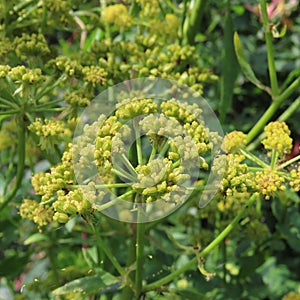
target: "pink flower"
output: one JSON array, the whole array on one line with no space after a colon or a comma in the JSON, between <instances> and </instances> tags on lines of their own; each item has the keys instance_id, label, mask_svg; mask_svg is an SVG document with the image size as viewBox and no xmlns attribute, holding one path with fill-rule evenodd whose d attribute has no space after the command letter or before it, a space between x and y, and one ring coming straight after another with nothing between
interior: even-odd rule
<instances>
[{"instance_id":1,"label":"pink flower","mask_svg":"<svg viewBox=\"0 0 300 300\"><path fill-rule=\"evenodd\" d=\"M297 8L298 4L298 0L290 0L286 2L284 1L286 0L273 0L268 4L267 5L267 12L269 20L279 19L282 20L286 17L290 15L294 8ZM245 8L247 9L258 16L259 16L260 20L262 20L262 16L260 4L254 5L245 4Z\"/></svg>"}]
</instances>

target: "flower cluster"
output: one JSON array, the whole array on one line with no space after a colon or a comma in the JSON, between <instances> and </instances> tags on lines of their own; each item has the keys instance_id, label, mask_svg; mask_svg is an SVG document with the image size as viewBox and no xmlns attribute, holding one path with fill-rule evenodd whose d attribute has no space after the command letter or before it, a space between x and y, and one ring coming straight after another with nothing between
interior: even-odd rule
<instances>
[{"instance_id":1,"label":"flower cluster","mask_svg":"<svg viewBox=\"0 0 300 300\"><path fill-rule=\"evenodd\" d=\"M74 173L72 161L72 157L71 144L69 144L69 149L64 152L62 159L62 163L55 166L51 168L49 173L43 173L43 172L35 174L32 178L32 184L37 194L42 196L42 202L46 202L50 199L60 190L68 189L68 185L72 185L74 182Z\"/></svg>"},{"instance_id":2,"label":"flower cluster","mask_svg":"<svg viewBox=\"0 0 300 300\"><path fill-rule=\"evenodd\" d=\"M270 168L266 168L262 171L260 171L256 172L256 181L258 185L258 187L260 191L264 196L267 201L279 191L282 191L286 189L286 187L284 184L285 180L283 176L280 176L280 175L277 171Z\"/></svg>"},{"instance_id":3,"label":"flower cluster","mask_svg":"<svg viewBox=\"0 0 300 300\"><path fill-rule=\"evenodd\" d=\"M64 125L66 125L63 121L59 121L52 118L53 119L46 119L42 120L41 118L38 118L28 126L28 129L40 138L40 143L41 149L46 149L53 148L53 145L58 143L67 139L67 137L71 135L71 131Z\"/></svg>"},{"instance_id":4,"label":"flower cluster","mask_svg":"<svg viewBox=\"0 0 300 300\"><path fill-rule=\"evenodd\" d=\"M41 205L36 201L28 199L25 199L20 207L20 214L22 218L25 218L34 221L40 227L47 225L52 222L53 216L53 209L51 206L47 205Z\"/></svg>"},{"instance_id":5,"label":"flower cluster","mask_svg":"<svg viewBox=\"0 0 300 300\"><path fill-rule=\"evenodd\" d=\"M107 7L102 11L102 15L103 21L112 24L116 25L119 28L126 27L130 27L132 24L132 19L125 5L121 4L116 4Z\"/></svg>"},{"instance_id":6,"label":"flower cluster","mask_svg":"<svg viewBox=\"0 0 300 300\"><path fill-rule=\"evenodd\" d=\"M234 131L229 133L224 137L222 145L222 149L227 153L237 153L241 148L245 147L247 140L246 134L240 131Z\"/></svg>"},{"instance_id":7,"label":"flower cluster","mask_svg":"<svg viewBox=\"0 0 300 300\"><path fill-rule=\"evenodd\" d=\"M298 164L298 167L290 171L290 175L292 179L291 181L290 179L290 185L295 192L299 192L300 190L300 164Z\"/></svg>"},{"instance_id":8,"label":"flower cluster","mask_svg":"<svg viewBox=\"0 0 300 300\"><path fill-rule=\"evenodd\" d=\"M256 189L256 183L254 179L255 178L253 173L249 171L249 167L246 163L242 163L245 159L244 155L234 154L229 154L225 156L221 155L215 160L213 168L216 168L216 170L222 170L221 166L225 164L225 170L224 177L221 182L221 192L227 196L225 197L229 197L238 193L254 192Z\"/></svg>"},{"instance_id":9,"label":"flower cluster","mask_svg":"<svg viewBox=\"0 0 300 300\"><path fill-rule=\"evenodd\" d=\"M0 67L0 78L7 76L15 83L19 85L23 83L25 84L29 84L38 83L45 80L42 74L42 70L38 68L32 69L27 68L23 65L15 67L11 67L7 65L1 66Z\"/></svg>"},{"instance_id":10,"label":"flower cluster","mask_svg":"<svg viewBox=\"0 0 300 300\"><path fill-rule=\"evenodd\" d=\"M45 38L44 35L40 34L31 34L31 35L23 33L20 37L16 37L14 40L14 45L16 54L20 59L24 60L28 59L28 57L36 58L37 57L44 57L50 53L50 50L47 43Z\"/></svg>"},{"instance_id":11,"label":"flower cluster","mask_svg":"<svg viewBox=\"0 0 300 300\"><path fill-rule=\"evenodd\" d=\"M133 201L137 195L140 202L145 203L161 200L171 203L181 203L189 193L188 187L197 182L199 170L206 170L209 165L202 155L206 154L212 147L210 138L213 134L205 126L199 107L172 99L158 103L150 98L141 99L134 98L130 102L127 98L117 104L113 115L107 116L101 115L93 124L83 126L83 135L79 137L74 145L69 145L69 149L64 153L61 164L51 168L49 173L38 173L33 176L32 183L37 194L42 196L39 206L45 207L48 203L52 203L53 221L65 222L78 213L83 216L91 214L95 210L100 210L112 200L107 192L110 188L114 189L115 195L122 198L126 195L126 201ZM75 171L77 180L83 184L75 185ZM43 133L43 127L35 130ZM122 188L117 188L121 181ZM27 217L23 212L22 216Z\"/></svg>"},{"instance_id":12,"label":"flower cluster","mask_svg":"<svg viewBox=\"0 0 300 300\"><path fill-rule=\"evenodd\" d=\"M116 105L117 110L116 111L116 117L123 119L128 119L133 118L140 115L152 113L156 113L157 111L157 104L152 100L154 99L144 99L132 98L134 99L130 99L124 100Z\"/></svg>"},{"instance_id":13,"label":"flower cluster","mask_svg":"<svg viewBox=\"0 0 300 300\"><path fill-rule=\"evenodd\" d=\"M146 199L146 203L152 202L156 200L161 198L166 201L172 201L176 203L177 198L170 196L170 193L179 191L181 190L177 188L190 178L190 176L183 172L183 167L173 167L172 160L166 158L162 159L155 159L151 160L148 164L144 165L138 165L136 169L138 176L138 182L131 187L136 191L141 193Z\"/></svg>"},{"instance_id":14,"label":"flower cluster","mask_svg":"<svg viewBox=\"0 0 300 300\"><path fill-rule=\"evenodd\" d=\"M179 24L179 20L177 16L173 14L166 14L165 19L162 21L153 19L155 20L150 21L150 27L149 29L150 33L159 38L161 37L161 34L167 38L167 40L173 40L178 36Z\"/></svg>"},{"instance_id":15,"label":"flower cluster","mask_svg":"<svg viewBox=\"0 0 300 300\"><path fill-rule=\"evenodd\" d=\"M280 158L283 158L283 156L290 153L292 148L292 140L290 137L290 131L288 127L285 122L271 122L265 127L265 131L266 137L262 142L266 150L273 150L273 149L277 151Z\"/></svg>"},{"instance_id":16,"label":"flower cluster","mask_svg":"<svg viewBox=\"0 0 300 300\"><path fill-rule=\"evenodd\" d=\"M238 131L234 131L226 135L222 144L222 148L226 153L226 157L227 165L224 177L222 181L222 186L221 191L226 193L227 198L236 192L259 192L267 201L275 196L280 192L286 190L288 184L297 193L300 189L300 168L293 168L289 172L285 171L284 167L289 165L294 161L280 163L287 153L288 155L292 148L292 139L290 136L290 130L285 122L277 121L268 123L265 128L266 137L262 141L263 146L268 151L268 155L271 156L271 162L267 163L246 150L246 135ZM244 162L246 157L250 162ZM243 152L239 150L244 149Z\"/></svg>"},{"instance_id":17,"label":"flower cluster","mask_svg":"<svg viewBox=\"0 0 300 300\"><path fill-rule=\"evenodd\" d=\"M84 215L89 213L91 209L91 204L94 197L93 193L89 189L89 195L91 196L88 200L85 196L86 190L84 194L81 189L76 189L73 191L69 191L67 192L63 190L59 190L57 193L57 201L53 205L55 212L53 219L62 223L64 223L69 220L69 218L79 213L79 214ZM87 188L93 188L93 185L90 184Z\"/></svg>"},{"instance_id":18,"label":"flower cluster","mask_svg":"<svg viewBox=\"0 0 300 300\"><path fill-rule=\"evenodd\" d=\"M94 86L98 85L96 84L102 85L106 85L106 78L108 73L102 68L97 66L91 66L89 67L84 67L82 70L83 76L84 74L84 79L85 81L90 83Z\"/></svg>"}]
</instances>

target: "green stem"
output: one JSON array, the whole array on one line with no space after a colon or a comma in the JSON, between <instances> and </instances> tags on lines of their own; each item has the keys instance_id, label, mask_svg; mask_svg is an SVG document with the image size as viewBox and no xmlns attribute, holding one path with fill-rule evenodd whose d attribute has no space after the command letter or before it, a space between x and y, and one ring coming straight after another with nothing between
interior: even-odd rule
<instances>
[{"instance_id":1,"label":"green stem","mask_svg":"<svg viewBox=\"0 0 300 300\"><path fill-rule=\"evenodd\" d=\"M126 264L127 268L127 286L124 287L121 297L122 300L132 300L134 297L134 272L132 272L132 267L134 264L136 260L136 241L133 235L130 234L129 238L126 240L128 241L127 258ZM132 224L133 227L136 224Z\"/></svg>"},{"instance_id":2,"label":"green stem","mask_svg":"<svg viewBox=\"0 0 300 300\"><path fill-rule=\"evenodd\" d=\"M115 268L121 276L124 276L126 272L125 271L119 263L116 258L111 252L110 248L106 245L99 235L99 233L97 233L97 237L98 243L105 254L111 262Z\"/></svg>"},{"instance_id":3,"label":"green stem","mask_svg":"<svg viewBox=\"0 0 300 300\"><path fill-rule=\"evenodd\" d=\"M157 146L155 142L152 146L151 154L150 155L148 161L148 163L152 161L154 158L157 152Z\"/></svg>"},{"instance_id":4,"label":"green stem","mask_svg":"<svg viewBox=\"0 0 300 300\"><path fill-rule=\"evenodd\" d=\"M169 148L170 146L168 140L169 139L165 140L164 144L163 146L159 152L159 156L162 156L163 157Z\"/></svg>"},{"instance_id":5,"label":"green stem","mask_svg":"<svg viewBox=\"0 0 300 300\"><path fill-rule=\"evenodd\" d=\"M225 239L224 239L221 244L222 257L223 261L223 281L226 286L226 281L227 271L226 267L227 259L227 250L226 243Z\"/></svg>"},{"instance_id":6,"label":"green stem","mask_svg":"<svg viewBox=\"0 0 300 300\"><path fill-rule=\"evenodd\" d=\"M92 224L88 223L93 233L94 233L99 246L103 251L112 264L121 276L123 276L127 273L125 271L119 263L116 258L112 253L110 249L106 244L101 238L98 226L94 227Z\"/></svg>"},{"instance_id":7,"label":"green stem","mask_svg":"<svg viewBox=\"0 0 300 300\"><path fill-rule=\"evenodd\" d=\"M57 107L55 108L35 108L30 110L30 112L36 112L34 113L45 112L59 112L64 111L67 109L63 107Z\"/></svg>"},{"instance_id":8,"label":"green stem","mask_svg":"<svg viewBox=\"0 0 300 300\"><path fill-rule=\"evenodd\" d=\"M136 177L135 177L132 175L121 169L112 168L111 171L117 175L121 177L123 177L127 179L135 182L136 181Z\"/></svg>"},{"instance_id":9,"label":"green stem","mask_svg":"<svg viewBox=\"0 0 300 300\"><path fill-rule=\"evenodd\" d=\"M300 155L298 155L289 160L283 163L276 168L278 170L282 169L299 160L300 160Z\"/></svg>"},{"instance_id":10,"label":"green stem","mask_svg":"<svg viewBox=\"0 0 300 300\"><path fill-rule=\"evenodd\" d=\"M260 2L261 4L262 16L265 33L265 36L267 48L268 64L269 74L271 86L273 97L275 97L279 94L279 90L277 77L275 65L274 50L272 40L272 34L269 23L267 11L266 2L265 0L261 0Z\"/></svg>"},{"instance_id":11,"label":"green stem","mask_svg":"<svg viewBox=\"0 0 300 300\"><path fill-rule=\"evenodd\" d=\"M274 169L276 165L276 163L278 159L279 154L277 150L276 149L272 149L271 165L270 165L272 170L273 169Z\"/></svg>"},{"instance_id":12,"label":"green stem","mask_svg":"<svg viewBox=\"0 0 300 300\"><path fill-rule=\"evenodd\" d=\"M299 77L293 81L282 93L274 98L274 102L279 102L280 104L290 96L300 85L300 77Z\"/></svg>"},{"instance_id":13,"label":"green stem","mask_svg":"<svg viewBox=\"0 0 300 300\"><path fill-rule=\"evenodd\" d=\"M44 85L44 88L43 88L36 94L35 99L38 100L42 98L44 96L48 94L57 86L67 78L67 76L66 74L62 74L58 79L51 84L51 82L48 83ZM57 102L61 102L62 100L54 100L50 101L48 103L42 104L40 105L52 105L49 103Z\"/></svg>"},{"instance_id":14,"label":"green stem","mask_svg":"<svg viewBox=\"0 0 300 300\"><path fill-rule=\"evenodd\" d=\"M136 297L138 300L140 296L142 291L143 271L144 255L145 234L145 228L144 223L140 223L141 211L141 206L138 211L137 235L136 240L136 265L135 285L135 289Z\"/></svg>"},{"instance_id":15,"label":"green stem","mask_svg":"<svg viewBox=\"0 0 300 300\"><path fill-rule=\"evenodd\" d=\"M19 124L18 137L18 143L17 158L18 156L17 165L17 172L16 176L15 183L9 194L6 195L0 205L0 211L2 211L15 195L18 190L20 187L22 180L24 171L25 163L25 144L26 126L25 122L22 120L22 116L21 116Z\"/></svg>"},{"instance_id":16,"label":"green stem","mask_svg":"<svg viewBox=\"0 0 300 300\"><path fill-rule=\"evenodd\" d=\"M16 108L16 109L20 107L15 103L11 101L4 98L0 97L0 102L1 102L8 105L9 107Z\"/></svg>"},{"instance_id":17,"label":"green stem","mask_svg":"<svg viewBox=\"0 0 300 300\"><path fill-rule=\"evenodd\" d=\"M132 165L130 161L128 159L125 154L121 154L123 155L121 156L125 165L131 173L135 176L137 176L137 173L135 169Z\"/></svg>"},{"instance_id":18,"label":"green stem","mask_svg":"<svg viewBox=\"0 0 300 300\"><path fill-rule=\"evenodd\" d=\"M262 129L272 117L275 113L284 100L286 100L300 85L300 77L299 77L281 94L278 96L274 98L274 100L269 107L255 125L250 131L247 136L247 143L249 143L260 133Z\"/></svg>"},{"instance_id":19,"label":"green stem","mask_svg":"<svg viewBox=\"0 0 300 300\"><path fill-rule=\"evenodd\" d=\"M196 35L199 31L201 23L204 13L207 0L196 0L193 2L193 6L189 8L189 12L186 16L183 26L183 43L186 44L193 44L195 41L195 37Z\"/></svg>"},{"instance_id":20,"label":"green stem","mask_svg":"<svg viewBox=\"0 0 300 300\"><path fill-rule=\"evenodd\" d=\"M115 188L128 187L132 185L128 183L114 183L112 184L105 184L95 185L96 190L97 189L110 188ZM68 189L84 188L87 186L85 185L67 185Z\"/></svg>"},{"instance_id":21,"label":"green stem","mask_svg":"<svg viewBox=\"0 0 300 300\"><path fill-rule=\"evenodd\" d=\"M135 193L135 191L131 190L127 192L118 197L117 197L110 201L104 204L100 205L99 204L96 208L97 211L101 211L106 209L117 203L120 199L125 199L126 197Z\"/></svg>"},{"instance_id":22,"label":"green stem","mask_svg":"<svg viewBox=\"0 0 300 300\"><path fill-rule=\"evenodd\" d=\"M300 105L300 97L298 97L278 118L278 121L285 121L290 118L293 113L296 112ZM247 150L250 151L251 151L257 148L261 141L265 136L265 133L261 133L257 139L247 146Z\"/></svg>"},{"instance_id":23,"label":"green stem","mask_svg":"<svg viewBox=\"0 0 300 300\"><path fill-rule=\"evenodd\" d=\"M297 99L293 101L291 105L279 116L278 120L281 121L285 121L290 118L290 117L300 106L300 97L297 98Z\"/></svg>"},{"instance_id":24,"label":"green stem","mask_svg":"<svg viewBox=\"0 0 300 300\"><path fill-rule=\"evenodd\" d=\"M13 115L19 113L19 110L5 110L7 111L0 112L0 115Z\"/></svg>"},{"instance_id":25,"label":"green stem","mask_svg":"<svg viewBox=\"0 0 300 300\"><path fill-rule=\"evenodd\" d=\"M248 150L241 149L241 153L247 158L254 162L258 165L264 168L268 167L268 165L257 157L250 152L246 151Z\"/></svg>"},{"instance_id":26,"label":"green stem","mask_svg":"<svg viewBox=\"0 0 300 300\"><path fill-rule=\"evenodd\" d=\"M137 125L135 121L134 124L135 122L134 126L135 130L136 146L137 154L138 164L141 165L143 164L142 146L141 143L140 132L138 128L138 123Z\"/></svg>"},{"instance_id":27,"label":"green stem","mask_svg":"<svg viewBox=\"0 0 300 300\"><path fill-rule=\"evenodd\" d=\"M144 292L157 289L171 281L177 278L181 274L197 265L198 257L204 257L207 255L225 239L228 235L245 215L248 207L252 205L256 201L257 197L254 193L247 202L244 207L236 216L231 222L214 240L195 257L179 269L160 279L156 281L145 286L143 290Z\"/></svg>"}]
</instances>

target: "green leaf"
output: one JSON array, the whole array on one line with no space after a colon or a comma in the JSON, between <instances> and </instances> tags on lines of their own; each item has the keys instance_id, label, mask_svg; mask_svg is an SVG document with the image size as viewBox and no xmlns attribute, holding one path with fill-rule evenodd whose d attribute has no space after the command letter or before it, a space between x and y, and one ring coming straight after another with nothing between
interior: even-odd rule
<instances>
[{"instance_id":1,"label":"green leaf","mask_svg":"<svg viewBox=\"0 0 300 300\"><path fill-rule=\"evenodd\" d=\"M105 33L99 28L95 28L97 29L93 30L86 40L83 49L85 51L89 51L92 44L95 41L101 40L104 37Z\"/></svg>"},{"instance_id":2,"label":"green leaf","mask_svg":"<svg viewBox=\"0 0 300 300\"><path fill-rule=\"evenodd\" d=\"M221 84L220 107L219 105L220 114L220 118L221 122L224 121L226 114L231 106L233 95L233 91L235 83L239 70L238 62L236 56L233 43L233 35L234 31L233 29L234 25L232 19L229 6L228 8L225 22L224 37L224 49L222 55L222 65Z\"/></svg>"},{"instance_id":3,"label":"green leaf","mask_svg":"<svg viewBox=\"0 0 300 300\"><path fill-rule=\"evenodd\" d=\"M246 78L256 86L261 89L272 95L272 92L270 88L262 84L257 78L246 58L243 47L241 43L237 32L235 32L234 35L234 42L235 52L240 66L242 71Z\"/></svg>"},{"instance_id":4,"label":"green leaf","mask_svg":"<svg viewBox=\"0 0 300 300\"><path fill-rule=\"evenodd\" d=\"M41 233L36 233L30 236L24 241L24 245L29 245L35 243L37 243L43 241L48 241L49 239L50 238L46 235Z\"/></svg>"},{"instance_id":5,"label":"green leaf","mask_svg":"<svg viewBox=\"0 0 300 300\"><path fill-rule=\"evenodd\" d=\"M99 261L98 256L97 248L95 245L94 247L90 247L86 249L84 248L82 248L82 250L83 256L88 265L92 268L95 266L97 266Z\"/></svg>"},{"instance_id":6,"label":"green leaf","mask_svg":"<svg viewBox=\"0 0 300 300\"><path fill-rule=\"evenodd\" d=\"M103 271L103 274L101 275L83 277L72 281L54 290L53 293L55 295L62 295L70 293L77 293L75 292L92 294L101 293L105 293L114 290L119 289L121 286L120 280L109 273Z\"/></svg>"},{"instance_id":7,"label":"green leaf","mask_svg":"<svg viewBox=\"0 0 300 300\"><path fill-rule=\"evenodd\" d=\"M244 278L253 274L258 267L264 263L265 259L264 254L259 252L257 252L252 256L240 257L238 261L239 261L240 271L238 276L240 277L238 278Z\"/></svg>"}]
</instances>

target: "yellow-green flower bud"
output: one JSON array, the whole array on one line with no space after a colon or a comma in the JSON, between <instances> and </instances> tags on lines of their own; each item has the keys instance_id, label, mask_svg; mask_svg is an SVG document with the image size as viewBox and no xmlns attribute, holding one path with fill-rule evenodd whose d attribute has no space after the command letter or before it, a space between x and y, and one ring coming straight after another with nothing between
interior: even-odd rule
<instances>
[{"instance_id":1,"label":"yellow-green flower bud","mask_svg":"<svg viewBox=\"0 0 300 300\"><path fill-rule=\"evenodd\" d=\"M59 212L55 212L54 217L53 215L53 220L58 222L61 223L67 223L69 220L70 219L68 215L64 213Z\"/></svg>"}]
</instances>

